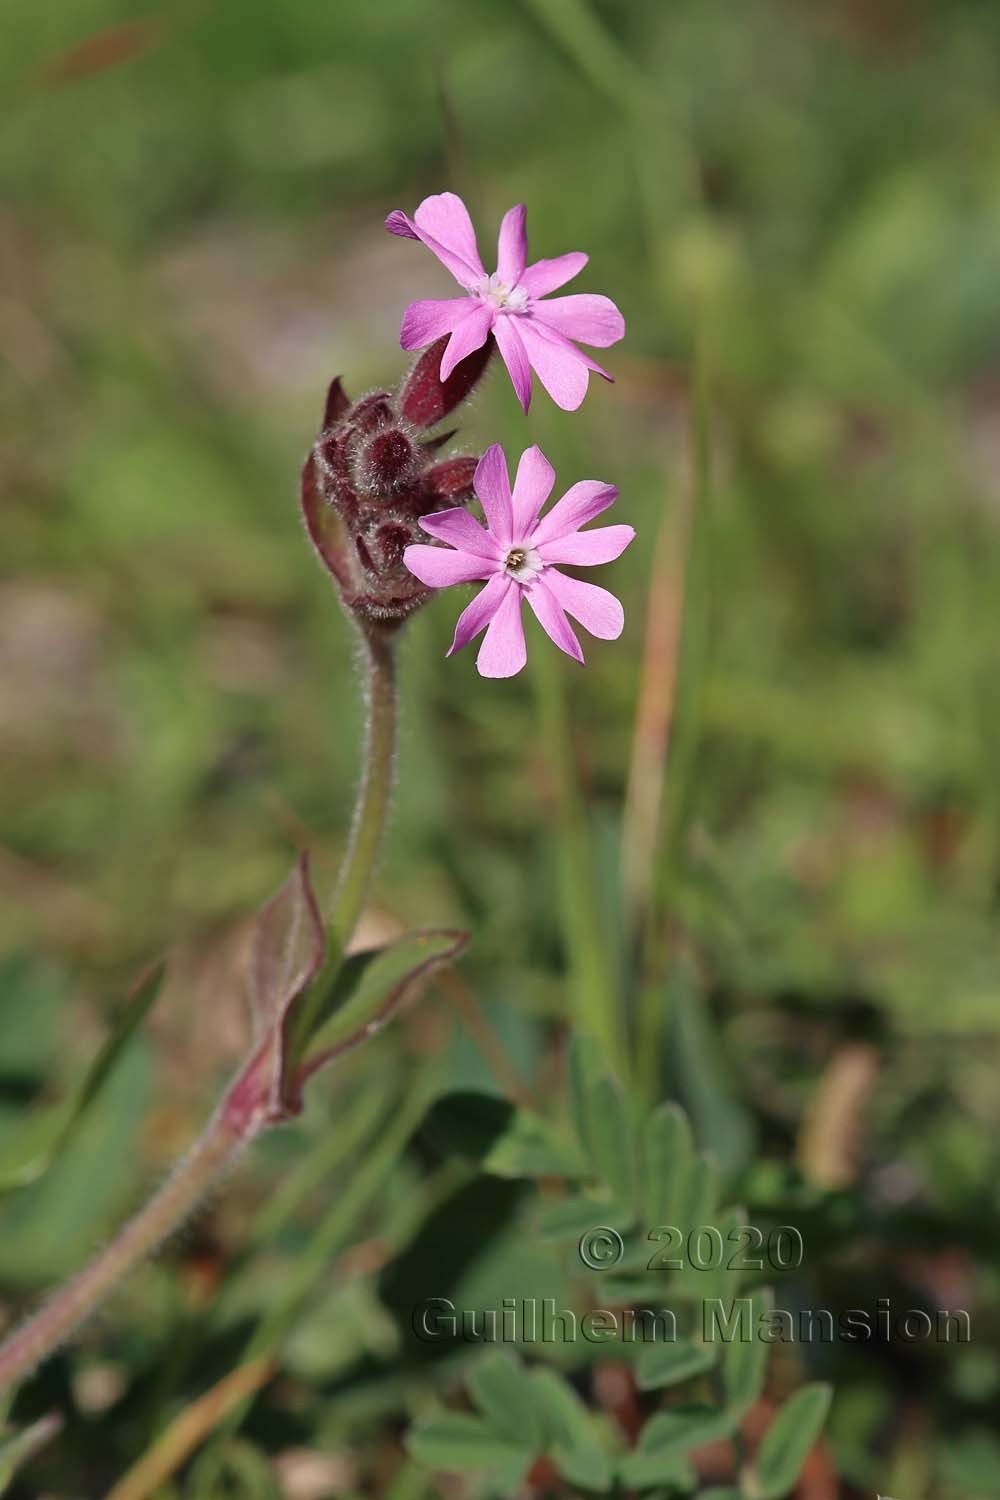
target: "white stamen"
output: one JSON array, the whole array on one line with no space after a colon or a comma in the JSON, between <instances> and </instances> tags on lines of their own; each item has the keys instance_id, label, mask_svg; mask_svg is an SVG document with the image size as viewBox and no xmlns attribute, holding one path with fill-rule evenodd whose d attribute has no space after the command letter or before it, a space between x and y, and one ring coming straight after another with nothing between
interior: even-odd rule
<instances>
[{"instance_id":1,"label":"white stamen","mask_svg":"<svg viewBox=\"0 0 1000 1500\"><path fill-rule=\"evenodd\" d=\"M535 548L520 546L510 548L504 563L504 571L524 587L530 586L543 571L543 564L539 554Z\"/></svg>"},{"instance_id":2,"label":"white stamen","mask_svg":"<svg viewBox=\"0 0 1000 1500\"><path fill-rule=\"evenodd\" d=\"M501 280L498 272L478 282L471 288L472 292L495 309L513 313L523 313L528 309L528 293L524 288L506 283Z\"/></svg>"}]
</instances>

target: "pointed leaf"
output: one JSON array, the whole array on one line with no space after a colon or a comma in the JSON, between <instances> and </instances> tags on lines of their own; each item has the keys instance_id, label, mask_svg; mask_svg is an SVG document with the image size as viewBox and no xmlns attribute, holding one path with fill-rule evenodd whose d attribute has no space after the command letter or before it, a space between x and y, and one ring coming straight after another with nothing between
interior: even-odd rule
<instances>
[{"instance_id":1,"label":"pointed leaf","mask_svg":"<svg viewBox=\"0 0 1000 1500\"><path fill-rule=\"evenodd\" d=\"M57 1158L74 1133L75 1129L99 1095L128 1044L146 1018L161 988L166 964L160 963L150 970L141 980L89 1069L76 1094L65 1102L34 1114L0 1151L0 1194L38 1180Z\"/></svg>"},{"instance_id":2,"label":"pointed leaf","mask_svg":"<svg viewBox=\"0 0 1000 1500\"><path fill-rule=\"evenodd\" d=\"M48 1444L63 1428L63 1418L58 1413L52 1413L39 1419L20 1431L0 1438L0 1496L5 1493L20 1467Z\"/></svg>"},{"instance_id":3,"label":"pointed leaf","mask_svg":"<svg viewBox=\"0 0 1000 1500\"><path fill-rule=\"evenodd\" d=\"M675 1091L691 1117L699 1144L713 1152L727 1178L744 1166L752 1154L755 1132L748 1112L739 1100L719 1049L716 1029L712 1026L705 998L699 991L691 973L679 969L670 980L669 1012L670 1018L669 1054L670 1070Z\"/></svg>"},{"instance_id":4,"label":"pointed leaf","mask_svg":"<svg viewBox=\"0 0 1000 1500\"><path fill-rule=\"evenodd\" d=\"M425 981L439 968L453 962L468 944L468 933L450 929L429 929L410 933L394 943L353 956L347 961L323 1011L336 1010L314 1035L318 1051L306 1059L297 1082L302 1083L323 1066L350 1051L377 1033L406 1005L418 996Z\"/></svg>"},{"instance_id":5,"label":"pointed leaf","mask_svg":"<svg viewBox=\"0 0 1000 1500\"><path fill-rule=\"evenodd\" d=\"M324 964L325 934L310 880L308 855L302 854L284 885L259 913L254 933L250 979L250 1005L257 1045L230 1087L222 1106L233 1130L247 1138L260 1124L287 1119L301 1111L300 1082L286 1076L289 1036L295 1019L296 1003Z\"/></svg>"}]
</instances>

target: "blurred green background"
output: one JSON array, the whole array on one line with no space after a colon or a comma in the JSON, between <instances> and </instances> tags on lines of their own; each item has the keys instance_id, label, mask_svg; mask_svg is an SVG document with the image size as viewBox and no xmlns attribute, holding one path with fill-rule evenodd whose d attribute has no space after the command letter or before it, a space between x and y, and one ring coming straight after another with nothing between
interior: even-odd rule
<instances>
[{"instance_id":1,"label":"blurred green background","mask_svg":"<svg viewBox=\"0 0 1000 1500\"><path fill-rule=\"evenodd\" d=\"M123 0L7 1L0 27L0 443L4 528L0 584L0 1136L78 1079L142 963L176 948L174 979L73 1149L43 1180L0 1206L0 1297L11 1316L85 1258L195 1132L244 1035L237 961L246 920L308 844L328 885L350 816L361 722L350 632L297 520L297 473L335 373L354 395L403 373L397 326L408 300L449 293L447 276L421 247L385 235L383 215L448 186L468 199L488 266L494 227L509 204L525 201L533 258L585 247L591 263L571 289L612 295L629 329L575 418L538 393L525 421L501 372L465 411L458 451L540 442L563 481L613 479L640 539L604 579L627 604L622 641L590 644L585 674L562 659L609 940L627 952L637 912L648 911L643 1034L664 1062L660 1094L699 1079L707 1139L740 1121L729 1166L738 1196L777 1213L787 1194L821 1194L800 1297L906 1294L971 1309L973 1347L836 1350L833 1450L844 1493L973 1497L997 1470L998 1361L1000 745L1000 10L982 0L760 0L393 0L131 6ZM560 919L553 775L537 725L546 676L482 682L470 652L444 662L459 596L439 598L406 629L399 793L370 932L429 922L470 927L475 941L461 971L525 1075L543 1081L572 1006ZM205 1370L225 1371L225 1330L268 1302L331 1191L318 1188L293 1232L240 1274L211 1357L198 1354L201 1314L278 1182L352 1120L333 1195L349 1180L374 1090L392 1105L425 1066L488 1086L488 1071L437 995L346 1074L322 1084L308 1121L270 1142L197 1229L142 1275L24 1397L27 1415L63 1407L70 1423L23 1494L95 1495L133 1461ZM291 1392L262 1402L241 1441L294 1494L387 1493L408 1391L369 1275L318 1286L313 1321L329 1335L291 1360ZM405 1244L433 1201L414 1156L399 1159L344 1238ZM641 873L651 805L633 730L664 699L676 707L654 878ZM682 956L699 978L686 1031L655 985ZM696 478L694 368L704 379L710 477ZM333 1472L309 1490L301 1465L333 1452ZM678 690L672 695L671 621L683 613ZM640 865L630 907L617 893L630 860ZM553 650L529 625L529 653Z\"/></svg>"}]
</instances>

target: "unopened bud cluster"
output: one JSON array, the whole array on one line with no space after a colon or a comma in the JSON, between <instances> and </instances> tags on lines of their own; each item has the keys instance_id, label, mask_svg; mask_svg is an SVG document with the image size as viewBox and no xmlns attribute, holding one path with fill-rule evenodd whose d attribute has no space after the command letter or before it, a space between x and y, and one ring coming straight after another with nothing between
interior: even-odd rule
<instances>
[{"instance_id":1,"label":"unopened bud cluster","mask_svg":"<svg viewBox=\"0 0 1000 1500\"><path fill-rule=\"evenodd\" d=\"M472 393L490 358L492 341L459 364L444 383L438 378L446 338L426 349L398 392L373 391L352 405L338 377L330 386L321 431L306 460L302 477L302 506L308 530L317 552L336 582L345 608L366 622L394 625L405 619L432 593L404 566L403 557L406 547L425 540L418 517L470 502L477 457L437 457L455 431L430 436L430 431Z\"/></svg>"}]
</instances>

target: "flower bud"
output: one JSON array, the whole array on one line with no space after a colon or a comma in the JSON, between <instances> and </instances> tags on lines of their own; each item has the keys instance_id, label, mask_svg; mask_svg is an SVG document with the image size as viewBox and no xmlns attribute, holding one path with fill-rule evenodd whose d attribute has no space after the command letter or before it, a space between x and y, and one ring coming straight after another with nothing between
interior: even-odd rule
<instances>
[{"instance_id":1,"label":"flower bud","mask_svg":"<svg viewBox=\"0 0 1000 1500\"><path fill-rule=\"evenodd\" d=\"M441 361L450 336L445 335L427 348L420 356L403 385L399 398L400 411L404 419L421 431L434 426L466 399L482 377L495 346L492 334L480 349L472 353L459 363L443 383L440 379Z\"/></svg>"},{"instance_id":2,"label":"flower bud","mask_svg":"<svg viewBox=\"0 0 1000 1500\"><path fill-rule=\"evenodd\" d=\"M491 344L462 361L443 384L438 377L446 339L425 350L397 394L376 389L352 405L338 376L328 388L322 428L302 471L301 504L308 534L323 564L335 582L345 608L366 623L393 628L429 598L431 591L409 572L402 558L408 545L425 540L419 525L420 516L471 501L476 457L437 458L440 450L455 434L423 435L470 394L490 360Z\"/></svg>"}]
</instances>

